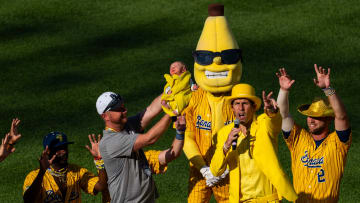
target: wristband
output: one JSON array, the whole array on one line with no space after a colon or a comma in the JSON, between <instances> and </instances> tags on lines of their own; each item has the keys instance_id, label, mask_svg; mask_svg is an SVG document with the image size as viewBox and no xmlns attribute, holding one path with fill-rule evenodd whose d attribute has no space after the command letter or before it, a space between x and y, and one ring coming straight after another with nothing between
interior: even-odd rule
<instances>
[{"instance_id":1,"label":"wristband","mask_svg":"<svg viewBox=\"0 0 360 203\"><path fill-rule=\"evenodd\" d=\"M179 140L184 140L184 132L180 133L179 132L177 129L176 134L176 139ZM180 132L181 132L181 131L180 130Z\"/></svg>"},{"instance_id":2,"label":"wristband","mask_svg":"<svg viewBox=\"0 0 360 203\"><path fill-rule=\"evenodd\" d=\"M330 87L322 89L325 94L327 97L335 94L335 89Z\"/></svg>"},{"instance_id":3,"label":"wristband","mask_svg":"<svg viewBox=\"0 0 360 203\"><path fill-rule=\"evenodd\" d=\"M178 134L183 135L185 131L179 130L176 129L176 134Z\"/></svg>"},{"instance_id":4,"label":"wristband","mask_svg":"<svg viewBox=\"0 0 360 203\"><path fill-rule=\"evenodd\" d=\"M95 160L94 158L94 163L97 169L100 170L104 169L104 163L103 159L101 159Z\"/></svg>"}]
</instances>

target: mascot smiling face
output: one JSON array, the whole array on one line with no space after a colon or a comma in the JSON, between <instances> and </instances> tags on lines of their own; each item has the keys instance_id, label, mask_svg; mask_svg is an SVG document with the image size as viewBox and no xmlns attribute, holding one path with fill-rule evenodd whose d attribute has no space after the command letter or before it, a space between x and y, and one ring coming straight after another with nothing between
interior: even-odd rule
<instances>
[{"instance_id":1,"label":"mascot smiling face","mask_svg":"<svg viewBox=\"0 0 360 203\"><path fill-rule=\"evenodd\" d=\"M209 6L209 16L206 20L202 33L198 42L196 50L193 54L195 60L194 69L195 82L204 90L213 93L231 92L232 87L240 81L242 73L241 52L230 30L226 19L224 16L224 9L223 5L216 4Z\"/></svg>"}]
</instances>

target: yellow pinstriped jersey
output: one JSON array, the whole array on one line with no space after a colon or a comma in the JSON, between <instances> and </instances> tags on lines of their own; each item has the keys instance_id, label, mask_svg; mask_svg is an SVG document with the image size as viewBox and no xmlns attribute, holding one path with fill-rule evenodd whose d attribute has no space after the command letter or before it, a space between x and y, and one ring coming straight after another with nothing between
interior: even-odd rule
<instances>
[{"instance_id":1,"label":"yellow pinstriped jersey","mask_svg":"<svg viewBox=\"0 0 360 203\"><path fill-rule=\"evenodd\" d=\"M159 159L159 155L161 151L155 150L147 150L149 151L145 151L144 153L148 162L149 166L151 169L153 174L156 174L165 173L167 169L167 165L160 165Z\"/></svg>"},{"instance_id":2,"label":"yellow pinstriped jersey","mask_svg":"<svg viewBox=\"0 0 360 203\"><path fill-rule=\"evenodd\" d=\"M68 168L67 177L67 189L65 198L62 195L59 188L51 174L47 171L45 172L42 183L42 189L40 194L38 197L41 199L37 199L36 202L47 203L58 203L62 202L69 203L81 203L81 189L85 192L89 194L94 195L94 185L98 182L99 178L92 173L86 169L75 165L69 164ZM38 174L39 169L32 171L26 176L23 187L23 195L31 185L35 179Z\"/></svg>"},{"instance_id":3,"label":"yellow pinstriped jersey","mask_svg":"<svg viewBox=\"0 0 360 203\"><path fill-rule=\"evenodd\" d=\"M346 157L351 143L351 134L349 140L345 143L341 142L336 132L330 133L326 139L316 148L316 145L310 133L304 129L295 124L291 132L289 137L285 140L291 154L292 163L293 183L295 190L299 196L297 202L337 202L339 197L339 192L340 182L343 174L346 161Z\"/></svg>"},{"instance_id":4,"label":"yellow pinstriped jersey","mask_svg":"<svg viewBox=\"0 0 360 203\"><path fill-rule=\"evenodd\" d=\"M216 97L205 91L200 88L197 91L193 92L190 102L188 106L184 111L186 115L186 119L187 127L185 135L184 151L188 159L190 160L194 157L199 155L205 160L205 164L209 165L214 152L215 148L213 141L217 141L214 137L216 130L220 130L223 126L233 122L234 116L230 105L225 104L225 96ZM197 148L196 152L190 148L195 146ZM195 143L197 144L189 145L189 142ZM190 151L195 152L190 154Z\"/></svg>"}]
</instances>

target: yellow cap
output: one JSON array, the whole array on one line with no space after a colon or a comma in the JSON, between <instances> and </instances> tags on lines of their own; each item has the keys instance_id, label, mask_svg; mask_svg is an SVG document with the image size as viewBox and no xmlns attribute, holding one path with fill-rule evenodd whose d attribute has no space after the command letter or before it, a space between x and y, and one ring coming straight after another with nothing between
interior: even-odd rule
<instances>
[{"instance_id":1,"label":"yellow cap","mask_svg":"<svg viewBox=\"0 0 360 203\"><path fill-rule=\"evenodd\" d=\"M261 104L261 99L255 95L255 90L251 85L243 83L244 84L238 84L233 87L232 90L231 96L227 98L227 104L230 105L233 100L243 98L248 99L254 102L256 106L256 110L258 110L260 108Z\"/></svg>"}]
</instances>

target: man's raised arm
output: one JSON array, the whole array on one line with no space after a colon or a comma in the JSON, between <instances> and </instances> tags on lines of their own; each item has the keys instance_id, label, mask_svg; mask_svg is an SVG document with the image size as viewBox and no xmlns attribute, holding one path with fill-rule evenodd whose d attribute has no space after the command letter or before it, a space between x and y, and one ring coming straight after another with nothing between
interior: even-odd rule
<instances>
[{"instance_id":1,"label":"man's raised arm","mask_svg":"<svg viewBox=\"0 0 360 203\"><path fill-rule=\"evenodd\" d=\"M338 131L342 131L347 130L351 127L350 126L349 120L344 106L340 99L337 95L334 89L330 87L330 68L327 69L327 71L323 68L321 66L317 67L317 64L314 64L314 68L318 79L314 79L314 83L320 88L322 89L327 97L334 112L335 118L335 129Z\"/></svg>"},{"instance_id":2,"label":"man's raised arm","mask_svg":"<svg viewBox=\"0 0 360 203\"><path fill-rule=\"evenodd\" d=\"M291 80L290 76L287 74L285 69L280 67L279 72L276 73L276 74L279 80L280 89L278 94L277 103L280 110L280 113L282 117L282 130L285 132L290 132L294 124L294 121L289 112L289 101L288 99L289 91L295 81L296 80Z\"/></svg>"},{"instance_id":3,"label":"man's raised arm","mask_svg":"<svg viewBox=\"0 0 360 203\"><path fill-rule=\"evenodd\" d=\"M141 122L141 126L142 130L144 130L148 124L152 121L152 119L162 112L161 101L161 95L160 95L154 99L151 104L147 107L143 117L142 116Z\"/></svg>"}]
</instances>

